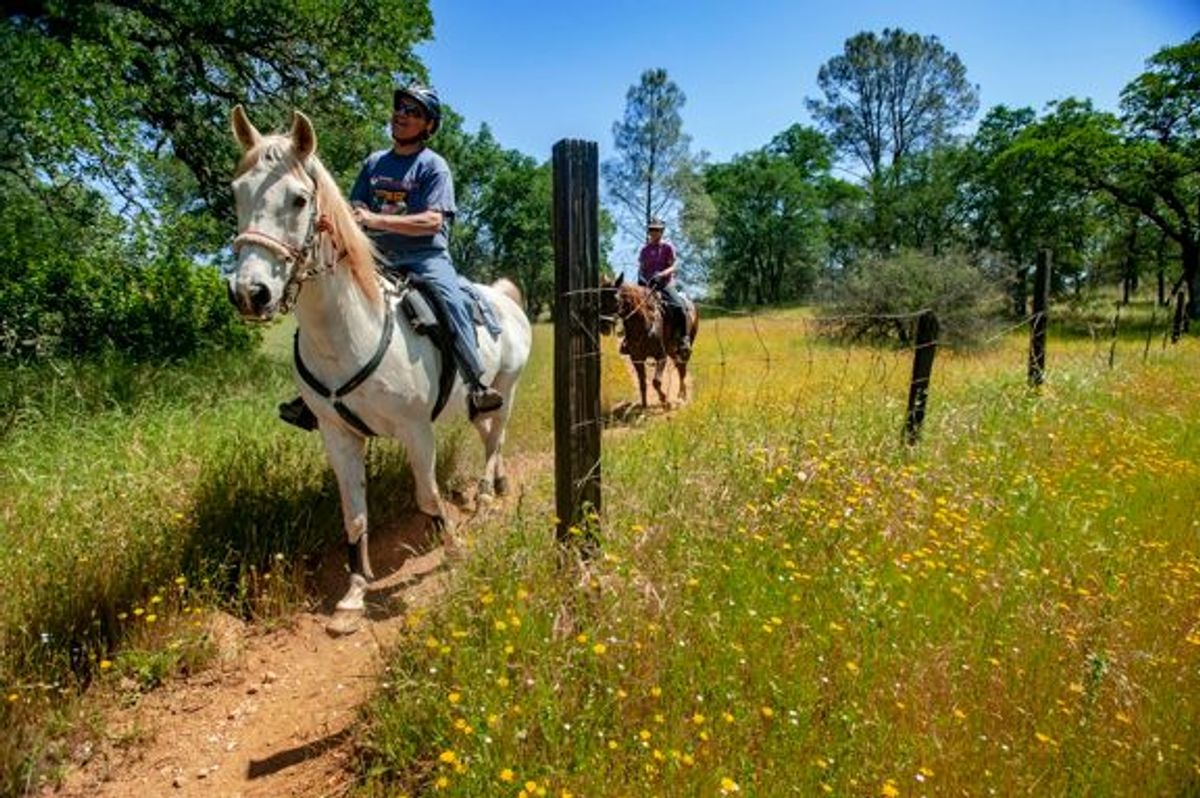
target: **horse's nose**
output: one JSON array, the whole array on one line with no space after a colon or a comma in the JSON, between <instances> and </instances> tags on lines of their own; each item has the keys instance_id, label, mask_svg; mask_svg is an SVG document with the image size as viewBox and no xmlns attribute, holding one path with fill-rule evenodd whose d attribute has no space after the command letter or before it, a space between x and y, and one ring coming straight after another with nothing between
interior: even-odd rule
<instances>
[{"instance_id":1,"label":"horse's nose","mask_svg":"<svg viewBox=\"0 0 1200 798\"><path fill-rule=\"evenodd\" d=\"M255 312L260 313L266 308L271 299L271 292L267 285L257 281L250 284L249 291L249 296L252 308Z\"/></svg>"}]
</instances>

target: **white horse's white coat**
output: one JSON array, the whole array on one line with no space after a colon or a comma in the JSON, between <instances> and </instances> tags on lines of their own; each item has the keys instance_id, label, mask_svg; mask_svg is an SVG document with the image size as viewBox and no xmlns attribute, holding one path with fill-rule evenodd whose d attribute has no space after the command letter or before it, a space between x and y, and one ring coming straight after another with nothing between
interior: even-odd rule
<instances>
[{"instance_id":1,"label":"white horse's white coat","mask_svg":"<svg viewBox=\"0 0 1200 798\"><path fill-rule=\"evenodd\" d=\"M375 289L371 245L352 220L350 209L316 155L316 136L308 119L297 112L290 135L262 137L238 106L233 113L234 133L246 154L233 183L239 223L237 269L231 284L231 297L245 317L263 320L277 313L295 269L319 272L302 281L295 303L301 357L311 373L327 388L338 388L357 373L374 355L381 337L385 301ZM416 335L402 319L377 370L342 401L377 434L397 439L403 443L415 478L417 506L450 534L435 478L435 437L430 418L437 396L441 357L431 339ZM474 420L485 447L486 462L479 489L486 494L506 486L501 448L519 379L531 349L531 327L519 303L519 293L509 281L477 288L493 304L503 333L496 340L479 328L479 352L487 380L504 396L503 408ZM337 609L360 614L371 573L367 548L368 529L364 457L365 439L339 416L331 404L296 375L303 398L317 416L327 455L339 483L346 537L351 546L351 585ZM466 389L459 378L441 418L466 410ZM311 235L318 211L333 226L333 235ZM336 239L349 253L334 267L325 269L335 258L331 244ZM313 269L303 251L309 242L319 266Z\"/></svg>"}]
</instances>

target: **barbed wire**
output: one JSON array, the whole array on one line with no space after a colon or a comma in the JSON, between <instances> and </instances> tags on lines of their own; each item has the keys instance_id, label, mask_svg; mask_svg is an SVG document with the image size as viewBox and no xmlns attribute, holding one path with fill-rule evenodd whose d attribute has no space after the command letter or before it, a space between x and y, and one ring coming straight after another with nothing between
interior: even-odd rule
<instances>
[{"instance_id":1,"label":"barbed wire","mask_svg":"<svg viewBox=\"0 0 1200 798\"><path fill-rule=\"evenodd\" d=\"M655 373L662 377L664 390L669 394L666 410L674 410L684 385L691 401L700 391L709 395L704 407L719 424L726 406L726 392L735 386L739 404L757 407L769 402L783 409L797 431L814 423L827 434L847 419L862 418L883 403L897 408L895 422L897 433L904 429L909 415L902 410L914 389L927 390L930 380L909 375L920 352L947 345L943 335L924 342L917 337L914 323L930 310L924 307L905 312L809 314L799 311L758 310L728 307L705 300L690 303L701 313L698 343L682 377L670 358L616 356L623 362L653 371L646 375L646 408L655 416L660 406L652 381ZM670 424L662 430L672 454L666 466L675 479L686 470L684 465L712 440ZM1097 347L1104 344L1109 368L1113 368L1120 348L1121 309L1092 332ZM1043 314L1031 313L1005 323L974 344L985 349L1033 325ZM897 346L861 346L859 335L849 335L838 327L885 325ZM645 293L632 308L627 305L607 318L619 339L623 318L646 311L653 300L657 312L665 316L665 306ZM582 352L573 353L573 359L608 359L614 357L611 347L589 334ZM802 378L786 387L779 382L795 372L774 376L778 364L796 358L803 359ZM572 431L598 426L604 428L627 421L608 410L601 418L573 423ZM1145 362L1161 315L1154 307L1145 341L1136 342ZM574 484L576 492L601 473L606 446L600 456ZM569 291L567 297L587 296L599 305L607 286ZM1026 357L1013 360L1013 371L1024 375L1029 366ZM600 484L601 495L608 497L620 492L620 485ZM641 405L640 391L632 402L608 402L609 407ZM574 307L569 322L582 325L585 320ZM780 327L795 328L797 335L779 334ZM629 368L631 387L638 392L633 368ZM834 363L818 371L819 363ZM944 371L934 369L934 381ZM605 390L622 390L609 383ZM1096 332L1102 328L1109 332L1105 337ZM728 340L732 329L738 339Z\"/></svg>"}]
</instances>

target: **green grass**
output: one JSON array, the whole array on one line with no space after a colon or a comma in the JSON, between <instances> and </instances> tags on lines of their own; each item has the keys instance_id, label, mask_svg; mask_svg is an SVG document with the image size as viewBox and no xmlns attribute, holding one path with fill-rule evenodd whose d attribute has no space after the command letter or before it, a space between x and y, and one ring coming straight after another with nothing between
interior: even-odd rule
<instances>
[{"instance_id":1,"label":"green grass","mask_svg":"<svg viewBox=\"0 0 1200 798\"><path fill-rule=\"evenodd\" d=\"M194 625L203 612L217 607L248 618L285 612L305 602L305 577L329 548L340 549L341 525L335 481L327 466L319 439L275 421L275 404L295 394L290 371L290 324L269 328L260 354L213 355L192 362L151 367L111 358L101 362L11 369L1 376L0 430L0 569L5 587L0 596L0 725L13 731L0 742L0 794L16 793L40 777L52 778L59 759L53 737L77 709L74 697L93 679L125 674L147 688L181 669L196 667L205 647L203 631ZM369 493L373 523L382 523L411 507L411 479L401 447L378 440L369 449ZM552 409L536 397L549 395L550 360L544 357L531 367L510 438L510 448L532 447L551 437ZM445 485L482 460L473 430L460 421L440 433L439 475ZM536 346L549 350L549 329L541 328Z\"/></svg>"},{"instance_id":2,"label":"green grass","mask_svg":"<svg viewBox=\"0 0 1200 798\"><path fill-rule=\"evenodd\" d=\"M1200 521L1200 414L1196 340L1143 357L1139 340L1123 341L1109 370L1107 348L1086 340L1051 338L1049 382L1038 395L1025 389L1025 336L1016 334L982 355L939 354L923 442L910 452L898 443L908 377L907 353L840 349L805 340L797 322L723 320L702 330L694 368L699 396L692 405L633 434L609 433L605 440L602 556L585 569L561 569L552 541L552 484L545 477L503 526L481 532L479 549L459 571L453 594L437 611L411 618L380 696L368 710L363 794L547 795L1183 795L1200 790Z\"/></svg>"},{"instance_id":3,"label":"green grass","mask_svg":"<svg viewBox=\"0 0 1200 798\"><path fill-rule=\"evenodd\" d=\"M1108 341L1070 334L1051 338L1049 382L1039 397L1026 392L1024 334L1016 332L979 356L939 352L923 444L912 452L898 445L910 364L909 352L844 348L812 339L801 310L705 322L693 366L698 400L673 415L605 434L603 559L563 577L552 542L553 488L549 472L534 472L504 518L480 530L443 610L414 617L364 736L366 793L418 792L444 778L450 795L517 794L528 780L579 795L716 794L727 777L749 794L876 793L892 780L901 794L1045 790L1055 794L1184 793L1195 786L1198 621L1196 340L1164 350L1156 337L1143 365L1143 333L1123 332L1110 370ZM0 698L0 793L18 793L62 766L61 736L74 724L94 722L75 697L90 680L127 676L143 689L203 664L207 644L198 620L213 607L268 619L305 602L305 574L341 537L336 488L317 439L275 422L275 404L291 395L289 327L268 329L261 352L153 368L118 361L11 370L0 377ZM545 464L552 440L552 330L540 324L510 430L508 450ZM374 524L407 508L410 479L399 447L380 441L371 447L369 490ZM461 422L440 433L443 484L470 479L481 459L472 432ZM634 388L607 338L603 406L634 396Z\"/></svg>"}]
</instances>

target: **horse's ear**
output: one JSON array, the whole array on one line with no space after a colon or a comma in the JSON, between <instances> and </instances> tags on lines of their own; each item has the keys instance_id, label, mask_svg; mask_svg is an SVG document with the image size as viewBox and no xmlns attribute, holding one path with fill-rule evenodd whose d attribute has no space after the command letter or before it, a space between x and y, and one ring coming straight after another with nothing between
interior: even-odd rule
<instances>
[{"instance_id":1,"label":"horse's ear","mask_svg":"<svg viewBox=\"0 0 1200 798\"><path fill-rule=\"evenodd\" d=\"M623 283L624 279L624 273L619 273L613 285L614 288L620 288Z\"/></svg>"},{"instance_id":2,"label":"horse's ear","mask_svg":"<svg viewBox=\"0 0 1200 798\"><path fill-rule=\"evenodd\" d=\"M261 135L249 119L242 105L238 103L232 111L232 131L243 151L249 150L261 141Z\"/></svg>"},{"instance_id":3,"label":"horse's ear","mask_svg":"<svg viewBox=\"0 0 1200 798\"><path fill-rule=\"evenodd\" d=\"M316 151L317 139L315 131L311 122L307 116L299 111L294 111L291 135L293 142L294 153L298 160L303 162Z\"/></svg>"}]
</instances>

